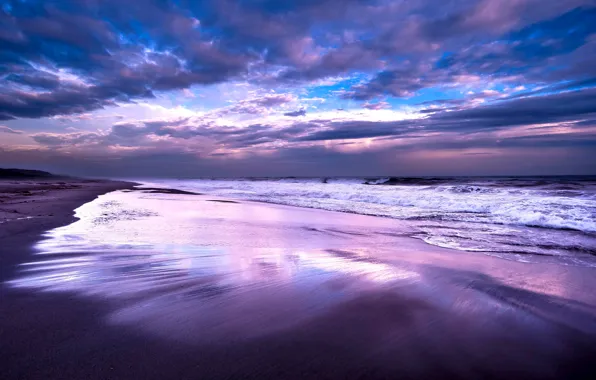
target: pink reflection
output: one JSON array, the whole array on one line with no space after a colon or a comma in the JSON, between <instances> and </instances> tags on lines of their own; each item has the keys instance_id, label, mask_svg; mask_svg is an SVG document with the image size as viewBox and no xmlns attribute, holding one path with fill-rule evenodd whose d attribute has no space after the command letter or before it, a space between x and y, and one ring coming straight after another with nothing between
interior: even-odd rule
<instances>
[{"instance_id":1,"label":"pink reflection","mask_svg":"<svg viewBox=\"0 0 596 380\"><path fill-rule=\"evenodd\" d=\"M254 336L289 327L363 291L391 283L410 284L420 277L415 271L379 258L381 252L387 252L399 243L388 233L401 226L395 221L369 217L255 203L222 203L198 196L113 192L79 208L75 214L81 219L68 226L49 231L46 239L37 245L40 261L23 264L21 277L10 282L11 286L53 291L69 291L123 302L110 316L108 322L129 324L173 338L198 340L231 334L235 336ZM186 327L193 325L205 333L188 337Z\"/></svg>"}]
</instances>

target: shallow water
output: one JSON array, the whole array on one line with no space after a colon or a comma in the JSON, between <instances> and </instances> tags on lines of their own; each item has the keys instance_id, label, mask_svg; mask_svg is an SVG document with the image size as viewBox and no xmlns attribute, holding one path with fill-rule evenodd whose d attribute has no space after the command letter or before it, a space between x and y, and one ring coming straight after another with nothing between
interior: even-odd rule
<instances>
[{"instance_id":1,"label":"shallow water","mask_svg":"<svg viewBox=\"0 0 596 380\"><path fill-rule=\"evenodd\" d=\"M482 252L495 256L525 262L545 262L596 267L596 182L593 177L546 177L542 178L464 178L442 179L391 179L392 185L383 185L390 179L336 178L279 179L153 180L154 185L194 191L234 199L242 199L368 215L382 216L405 221L413 232L411 236L434 245L466 251Z\"/></svg>"},{"instance_id":2,"label":"shallow water","mask_svg":"<svg viewBox=\"0 0 596 380\"><path fill-rule=\"evenodd\" d=\"M419 278L418 272L379 260L380 252L392 249L399 238L390 234L400 227L398 221L337 213L322 213L315 210L246 204L213 202L211 197L118 191L104 195L76 210L77 222L48 232L45 239L36 245L39 260L21 265L21 277L8 283L13 287L38 289L46 291L68 291L104 299L122 301L126 304L109 316L110 322L134 324L150 318L152 324L163 324L159 330L166 331L165 325L175 325L171 320L164 322L163 307L169 310L168 317L204 325L209 334L239 334L237 323L265 326L268 332L304 318L379 284L416 282ZM241 328L245 334L258 334L259 328ZM240 316L241 322L231 317L220 318L222 314Z\"/></svg>"}]
</instances>

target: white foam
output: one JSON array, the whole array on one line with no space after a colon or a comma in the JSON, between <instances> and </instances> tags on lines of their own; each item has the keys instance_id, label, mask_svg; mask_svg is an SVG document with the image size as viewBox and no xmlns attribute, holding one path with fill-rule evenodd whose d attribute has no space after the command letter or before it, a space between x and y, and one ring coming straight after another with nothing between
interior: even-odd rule
<instances>
[{"instance_id":1,"label":"white foam","mask_svg":"<svg viewBox=\"0 0 596 380\"><path fill-rule=\"evenodd\" d=\"M459 220L470 221L482 221L495 223L579 230L587 232L596 232L596 200L585 197L569 197L539 189L495 188L471 185L444 186L372 186L355 183L338 182L322 183L321 181L292 179L280 181L244 181L220 180L168 181L167 185L183 189L204 192L225 197L237 198L291 205L390 217L402 219L443 215Z\"/></svg>"},{"instance_id":2,"label":"white foam","mask_svg":"<svg viewBox=\"0 0 596 380\"><path fill-rule=\"evenodd\" d=\"M595 261L592 256L596 249L596 198L591 192L549 190L544 188L498 187L491 183L472 182L463 184L373 186L363 184L364 180L329 180L325 183L318 179L286 179L282 180L218 180L162 181L159 185L200 192L230 198L236 198L327 210L379 216L408 220L421 232L416 236L430 244L469 251L496 252L500 255L507 255L510 251L509 258L528 261L518 253L574 259L565 261L574 264L577 260L590 266ZM543 231L532 227L548 228Z\"/></svg>"}]
</instances>

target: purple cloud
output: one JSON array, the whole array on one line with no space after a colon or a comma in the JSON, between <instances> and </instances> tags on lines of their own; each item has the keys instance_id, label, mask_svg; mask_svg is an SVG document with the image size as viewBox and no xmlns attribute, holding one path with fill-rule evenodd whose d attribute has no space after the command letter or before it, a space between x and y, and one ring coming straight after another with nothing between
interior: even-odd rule
<instances>
[{"instance_id":1,"label":"purple cloud","mask_svg":"<svg viewBox=\"0 0 596 380\"><path fill-rule=\"evenodd\" d=\"M22 134L23 132L21 131L12 129L6 126L4 126L0 125L0 133L15 134Z\"/></svg>"},{"instance_id":2,"label":"purple cloud","mask_svg":"<svg viewBox=\"0 0 596 380\"><path fill-rule=\"evenodd\" d=\"M284 113L284 116L295 117L304 116L306 115L306 111L303 109L299 109L301 110L292 111Z\"/></svg>"}]
</instances>

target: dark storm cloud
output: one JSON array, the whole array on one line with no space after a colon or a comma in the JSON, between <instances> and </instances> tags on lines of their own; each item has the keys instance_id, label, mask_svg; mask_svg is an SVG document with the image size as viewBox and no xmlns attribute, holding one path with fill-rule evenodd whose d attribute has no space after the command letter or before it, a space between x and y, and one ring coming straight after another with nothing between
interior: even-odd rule
<instances>
[{"instance_id":1,"label":"dark storm cloud","mask_svg":"<svg viewBox=\"0 0 596 380\"><path fill-rule=\"evenodd\" d=\"M65 114L80 113L93 110L115 104L113 100L109 100L104 98L98 98L92 89L78 88L66 88L51 92L36 93L17 89L0 94L0 120L7 120L26 117L33 118Z\"/></svg>"},{"instance_id":2,"label":"dark storm cloud","mask_svg":"<svg viewBox=\"0 0 596 380\"><path fill-rule=\"evenodd\" d=\"M384 96L407 97L424 88L452 86L459 84L463 76L480 76L492 79L514 77L518 81L525 83L555 83L563 80L568 83L556 85L560 90L582 86L594 86L593 79L596 73L593 65L586 65L585 61L596 62L596 49L584 49L576 57L572 54L579 49L593 44L596 33L596 8L592 6L579 7L559 15L516 29L492 39L469 45L462 44L450 46L448 38L463 35L465 31L459 26L465 18L460 15L444 20L437 25L430 24L426 28L437 29L437 33L429 33L434 38L443 37L442 44L448 44L438 55L416 55L407 60L394 62L386 69L378 73L369 82L355 86L342 96L349 99L368 100ZM562 60L559 64L553 65L553 60Z\"/></svg>"},{"instance_id":3,"label":"dark storm cloud","mask_svg":"<svg viewBox=\"0 0 596 380\"><path fill-rule=\"evenodd\" d=\"M384 96L403 97L428 87L456 84L460 76L469 74L547 76L540 62L572 53L588 44L594 33L594 7L573 8L591 1L572 0L564 2L528 0L449 2L389 2L380 0L254 1L209 0L202 2L155 0L124 2L116 0L8 1L0 12L0 72L6 75L0 87L0 119L33 118L90 111L141 98L151 98L157 92L223 82L245 75L253 63L282 65L277 81L307 81L354 72L378 72L370 82L356 86L345 97L366 100ZM562 74L549 73L553 80L579 80L591 66L584 63L595 58L583 51L583 61L577 60Z\"/></svg>"},{"instance_id":4,"label":"dark storm cloud","mask_svg":"<svg viewBox=\"0 0 596 380\"><path fill-rule=\"evenodd\" d=\"M553 18L532 24L507 34L494 41L472 46L441 58L436 64L438 68L447 69L451 71L485 75L507 76L523 74L530 80L552 81L557 79L557 72L564 68L553 65L553 58L566 56L587 44L596 32L596 7L580 7ZM581 79L581 73L577 71L575 79ZM584 55L584 59L596 59L594 55L588 57ZM567 62L573 66L576 62Z\"/></svg>"},{"instance_id":5,"label":"dark storm cloud","mask_svg":"<svg viewBox=\"0 0 596 380\"><path fill-rule=\"evenodd\" d=\"M14 74L9 74L6 78L7 81L10 81L18 84L22 84L33 88L51 90L56 89L60 86L60 82L59 77L50 73L42 72L37 71L30 74L32 75Z\"/></svg>"},{"instance_id":6,"label":"dark storm cloud","mask_svg":"<svg viewBox=\"0 0 596 380\"><path fill-rule=\"evenodd\" d=\"M224 81L244 71L251 58L246 51L229 52L210 37L204 37L198 27L200 22L186 11L167 1L137 1L126 4L116 0L96 1L74 1L47 2L8 2L0 12L1 30L0 72L10 73L0 88L0 118L30 117L34 118L93 110L138 98L151 98L156 91L186 88L194 84L210 84Z\"/></svg>"}]
</instances>

